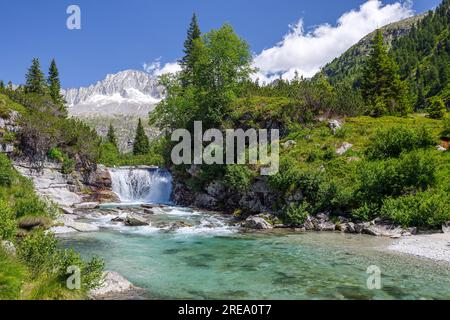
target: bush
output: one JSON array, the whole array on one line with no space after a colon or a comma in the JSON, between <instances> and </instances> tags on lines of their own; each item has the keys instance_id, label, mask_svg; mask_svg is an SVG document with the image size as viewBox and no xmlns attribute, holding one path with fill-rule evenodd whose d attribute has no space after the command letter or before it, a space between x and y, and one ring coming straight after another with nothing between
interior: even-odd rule
<instances>
[{"instance_id":1,"label":"bush","mask_svg":"<svg viewBox=\"0 0 450 320\"><path fill-rule=\"evenodd\" d=\"M375 160L376 159L383 159L391 157L399 157L402 152L409 151L421 148L426 148L435 144L432 134L427 129L423 127L419 129L411 129L403 126L393 127L393 128L378 130L374 136L371 146L367 149L366 153L369 159Z\"/></svg>"},{"instance_id":2,"label":"bush","mask_svg":"<svg viewBox=\"0 0 450 320\"><path fill-rule=\"evenodd\" d=\"M290 225L299 226L303 224L306 220L309 214L310 205L306 202L304 202L298 206L292 204L285 209L285 211L284 222Z\"/></svg>"},{"instance_id":3,"label":"bush","mask_svg":"<svg viewBox=\"0 0 450 320\"><path fill-rule=\"evenodd\" d=\"M443 130L442 134L445 136L450 136L450 116L448 116L444 118L443 123Z\"/></svg>"},{"instance_id":4,"label":"bush","mask_svg":"<svg viewBox=\"0 0 450 320\"><path fill-rule=\"evenodd\" d=\"M0 200L0 240L11 240L15 235L17 227L13 210L8 205L6 202Z\"/></svg>"},{"instance_id":5,"label":"bush","mask_svg":"<svg viewBox=\"0 0 450 320\"><path fill-rule=\"evenodd\" d=\"M404 154L398 159L390 159L381 161L369 162L363 162L358 169L358 176L359 184L355 192L355 197L361 204L368 203L381 203L383 198L393 196L400 196L407 193L425 190L429 187L434 186L436 179L436 160L433 154L426 152L428 151L419 150L410 153Z\"/></svg>"},{"instance_id":6,"label":"bush","mask_svg":"<svg viewBox=\"0 0 450 320\"><path fill-rule=\"evenodd\" d=\"M367 221L372 220L378 216L379 211L379 207L375 204L370 204L364 203L364 205L352 211L352 216L362 221Z\"/></svg>"},{"instance_id":7,"label":"bush","mask_svg":"<svg viewBox=\"0 0 450 320\"><path fill-rule=\"evenodd\" d=\"M406 227L412 226L440 228L442 224L450 219L450 198L449 194L443 191L437 192L431 189L430 191L419 193L415 195L408 195L394 199L395 198L389 198L384 201L381 213L382 216L402 225Z\"/></svg>"},{"instance_id":8,"label":"bush","mask_svg":"<svg viewBox=\"0 0 450 320\"><path fill-rule=\"evenodd\" d=\"M250 186L254 178L254 174L247 166L243 165L228 165L226 168L225 178L225 182L226 186L235 191L243 191L247 190Z\"/></svg>"},{"instance_id":9,"label":"bush","mask_svg":"<svg viewBox=\"0 0 450 320\"><path fill-rule=\"evenodd\" d=\"M427 108L428 116L433 119L439 119L443 118L446 112L446 107L444 102L442 98L437 96L436 96L429 99Z\"/></svg>"},{"instance_id":10,"label":"bush","mask_svg":"<svg viewBox=\"0 0 450 320\"><path fill-rule=\"evenodd\" d=\"M14 173L12 168L11 163L7 156L3 154L0 154L0 186L6 187L10 187L13 179Z\"/></svg>"},{"instance_id":11,"label":"bush","mask_svg":"<svg viewBox=\"0 0 450 320\"><path fill-rule=\"evenodd\" d=\"M20 258L29 268L34 278L38 278L44 276L50 277L55 277L65 284L68 275L68 267L74 266L79 268L81 273L81 289L86 291L97 287L101 284L104 265L103 261L98 258L94 258L90 261L86 262L81 259L80 255L72 250L58 250L56 238L51 234L49 234L42 230L37 230L25 238L19 245L18 252Z\"/></svg>"}]
</instances>

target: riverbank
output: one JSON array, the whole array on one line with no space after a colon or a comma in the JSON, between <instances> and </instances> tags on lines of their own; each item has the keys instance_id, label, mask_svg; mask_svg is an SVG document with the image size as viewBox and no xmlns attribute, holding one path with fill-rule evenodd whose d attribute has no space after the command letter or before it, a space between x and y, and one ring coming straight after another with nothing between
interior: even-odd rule
<instances>
[{"instance_id":1,"label":"riverbank","mask_svg":"<svg viewBox=\"0 0 450 320\"><path fill-rule=\"evenodd\" d=\"M431 259L437 261L441 261L450 262L450 233L444 233L440 234L418 235L405 238L398 240L387 248L395 252L403 253L423 258Z\"/></svg>"}]
</instances>

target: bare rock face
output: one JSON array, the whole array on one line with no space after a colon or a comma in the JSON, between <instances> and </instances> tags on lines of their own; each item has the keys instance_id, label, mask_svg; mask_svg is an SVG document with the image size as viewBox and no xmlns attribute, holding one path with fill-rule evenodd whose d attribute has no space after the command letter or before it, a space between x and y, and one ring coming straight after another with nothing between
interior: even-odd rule
<instances>
[{"instance_id":1,"label":"bare rock face","mask_svg":"<svg viewBox=\"0 0 450 320\"><path fill-rule=\"evenodd\" d=\"M337 154L339 155L343 155L353 147L353 145L347 142L344 142L336 151Z\"/></svg>"},{"instance_id":2,"label":"bare rock face","mask_svg":"<svg viewBox=\"0 0 450 320\"><path fill-rule=\"evenodd\" d=\"M205 193L199 193L201 194L197 194L195 200L194 205L197 207L209 209L214 209L217 204L217 199Z\"/></svg>"}]
</instances>

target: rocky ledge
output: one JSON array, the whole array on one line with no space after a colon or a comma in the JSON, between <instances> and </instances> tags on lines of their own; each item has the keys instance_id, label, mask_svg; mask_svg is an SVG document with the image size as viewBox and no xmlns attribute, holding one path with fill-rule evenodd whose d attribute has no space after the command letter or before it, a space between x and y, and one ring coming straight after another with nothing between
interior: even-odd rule
<instances>
[{"instance_id":1,"label":"rocky ledge","mask_svg":"<svg viewBox=\"0 0 450 320\"><path fill-rule=\"evenodd\" d=\"M145 300L145 290L135 286L125 278L119 274L115 272L109 271L105 271L103 277L103 282L101 286L97 289L93 290L89 293L89 298L92 300Z\"/></svg>"}]
</instances>

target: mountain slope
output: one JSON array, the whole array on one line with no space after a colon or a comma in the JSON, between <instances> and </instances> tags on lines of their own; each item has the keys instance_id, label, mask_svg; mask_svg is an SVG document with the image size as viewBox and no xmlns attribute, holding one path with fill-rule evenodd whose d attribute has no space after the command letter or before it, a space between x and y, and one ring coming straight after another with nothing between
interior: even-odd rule
<instances>
[{"instance_id":1,"label":"mountain slope","mask_svg":"<svg viewBox=\"0 0 450 320\"><path fill-rule=\"evenodd\" d=\"M329 79L332 84L337 83L345 80L354 82L361 71L363 62L370 52L370 45L376 33L376 30L365 37L339 57L335 59L321 70ZM386 46L387 44L390 48L395 40L408 34L414 24L423 19L425 15L418 15L401 21L390 24L381 28Z\"/></svg>"},{"instance_id":2,"label":"mountain slope","mask_svg":"<svg viewBox=\"0 0 450 320\"><path fill-rule=\"evenodd\" d=\"M407 82L409 89L409 98L417 110L426 107L427 98L439 95L450 108L450 0L444 0L436 10L389 25L381 28L386 42L390 49L390 53L397 63L402 80ZM324 67L322 71L327 75L331 83L349 82L358 88L362 71L362 66L369 52L369 45L375 33L367 36L337 59Z\"/></svg>"},{"instance_id":3,"label":"mountain slope","mask_svg":"<svg viewBox=\"0 0 450 320\"><path fill-rule=\"evenodd\" d=\"M71 89L63 90L63 94L68 105L69 115L82 120L89 125L95 128L99 134L105 136L107 132L109 125L113 124L117 132L119 139L119 146L122 151L129 151L132 145L137 124L139 118L147 119L149 112L153 111L156 105L164 96L164 88L160 86L158 80L154 77L144 72L133 70L128 70L114 74L110 74L103 80L86 88ZM146 125L147 134L152 136L157 133ZM145 125L147 121L143 121Z\"/></svg>"}]
</instances>

